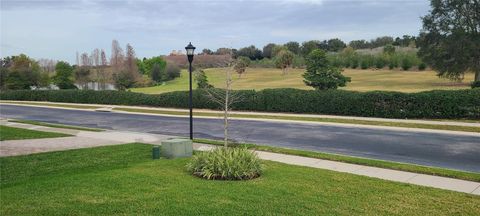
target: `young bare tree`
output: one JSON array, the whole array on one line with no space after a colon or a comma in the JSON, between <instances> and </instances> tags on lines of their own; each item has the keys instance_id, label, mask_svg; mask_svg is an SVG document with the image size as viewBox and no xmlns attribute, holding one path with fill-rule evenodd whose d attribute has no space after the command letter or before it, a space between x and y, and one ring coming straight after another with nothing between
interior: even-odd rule
<instances>
[{"instance_id":1,"label":"young bare tree","mask_svg":"<svg viewBox=\"0 0 480 216\"><path fill-rule=\"evenodd\" d=\"M99 85L99 89L104 90L106 89L106 84L109 79L108 73L106 72L106 68L108 65L108 63L106 57L105 51L102 49L100 52L100 65L97 70L98 81Z\"/></svg>"},{"instance_id":2,"label":"young bare tree","mask_svg":"<svg viewBox=\"0 0 480 216\"><path fill-rule=\"evenodd\" d=\"M241 101L241 95L232 92L232 85L234 81L232 78L232 74L234 70L235 61L232 58L231 54L224 64L229 65L224 68L225 72L225 89L207 88L203 90L207 93L208 98L213 102L217 103L221 108L223 112L224 130L224 146L228 148L229 132L229 120L230 112L232 109L232 105Z\"/></svg>"},{"instance_id":3,"label":"young bare tree","mask_svg":"<svg viewBox=\"0 0 480 216\"><path fill-rule=\"evenodd\" d=\"M250 59L248 57L240 56L236 59L233 69L238 73L240 79L241 77L241 75L245 73L246 69L249 65L250 63Z\"/></svg>"},{"instance_id":4,"label":"young bare tree","mask_svg":"<svg viewBox=\"0 0 480 216\"><path fill-rule=\"evenodd\" d=\"M46 59L42 58L38 60L38 63L42 70L43 71L49 73L53 73L55 70L55 66L58 61L51 59Z\"/></svg>"},{"instance_id":5,"label":"young bare tree","mask_svg":"<svg viewBox=\"0 0 480 216\"><path fill-rule=\"evenodd\" d=\"M138 68L136 62L136 57L135 52L133 48L130 44L127 44L126 48L127 54L125 61L125 67L126 69L130 74L131 72L134 77L137 77L139 72L138 73Z\"/></svg>"},{"instance_id":6,"label":"young bare tree","mask_svg":"<svg viewBox=\"0 0 480 216\"><path fill-rule=\"evenodd\" d=\"M76 81L84 90L88 89L88 84L90 81L90 73L91 63L91 59L88 54L89 53L83 53L81 56L81 60L80 64L82 64L76 68L74 72L74 76Z\"/></svg>"},{"instance_id":7,"label":"young bare tree","mask_svg":"<svg viewBox=\"0 0 480 216\"><path fill-rule=\"evenodd\" d=\"M77 50L76 55L76 65L79 66L80 65L79 54Z\"/></svg>"},{"instance_id":8,"label":"young bare tree","mask_svg":"<svg viewBox=\"0 0 480 216\"><path fill-rule=\"evenodd\" d=\"M119 43L117 40L113 40L112 43L111 57L110 64L112 68L114 73L118 72L122 70L124 65L124 54L122 48L121 48Z\"/></svg>"},{"instance_id":9,"label":"young bare tree","mask_svg":"<svg viewBox=\"0 0 480 216\"><path fill-rule=\"evenodd\" d=\"M94 49L92 53L93 64L96 68L97 67L100 65L100 51L97 47L96 49Z\"/></svg>"},{"instance_id":10,"label":"young bare tree","mask_svg":"<svg viewBox=\"0 0 480 216\"><path fill-rule=\"evenodd\" d=\"M286 75L288 72L288 68L292 65L294 56L293 53L287 50L280 50L276 56L276 63L275 61L277 68L283 69L282 70L282 75Z\"/></svg>"},{"instance_id":11,"label":"young bare tree","mask_svg":"<svg viewBox=\"0 0 480 216\"><path fill-rule=\"evenodd\" d=\"M90 56L89 58L88 53L82 53L81 56L81 61L79 66L84 67L88 67L90 64Z\"/></svg>"},{"instance_id":12,"label":"young bare tree","mask_svg":"<svg viewBox=\"0 0 480 216\"><path fill-rule=\"evenodd\" d=\"M123 66L118 70L114 71L113 78L114 81L117 88L117 89L121 90L125 90L132 87L139 81L140 77L140 76L136 62L135 52L133 48L130 44L127 44L127 55L123 62Z\"/></svg>"}]
</instances>

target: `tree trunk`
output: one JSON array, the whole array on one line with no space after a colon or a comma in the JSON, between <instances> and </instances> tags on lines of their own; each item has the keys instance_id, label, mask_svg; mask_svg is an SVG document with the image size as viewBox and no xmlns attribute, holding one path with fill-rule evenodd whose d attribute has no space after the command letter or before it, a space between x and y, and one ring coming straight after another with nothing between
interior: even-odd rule
<instances>
[{"instance_id":1,"label":"tree trunk","mask_svg":"<svg viewBox=\"0 0 480 216\"><path fill-rule=\"evenodd\" d=\"M226 78L225 100L224 107L224 146L227 147L228 147L228 123L229 101L229 94L231 82L231 76L230 71L231 70L227 69Z\"/></svg>"},{"instance_id":2,"label":"tree trunk","mask_svg":"<svg viewBox=\"0 0 480 216\"><path fill-rule=\"evenodd\" d=\"M227 87L226 92L225 100L224 113L224 146L227 147L228 145L228 109L229 91Z\"/></svg>"}]
</instances>

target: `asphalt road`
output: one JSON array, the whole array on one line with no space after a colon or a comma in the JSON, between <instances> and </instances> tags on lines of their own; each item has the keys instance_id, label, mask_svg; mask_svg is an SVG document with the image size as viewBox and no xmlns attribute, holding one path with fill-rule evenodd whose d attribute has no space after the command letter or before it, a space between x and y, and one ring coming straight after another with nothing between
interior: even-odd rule
<instances>
[{"instance_id":1,"label":"asphalt road","mask_svg":"<svg viewBox=\"0 0 480 216\"><path fill-rule=\"evenodd\" d=\"M289 123L243 120L231 120L230 134L232 139L242 142L246 142L285 147L318 151L378 159L463 170L469 171L480 172L480 137L474 136L442 134L438 133L396 131L380 129L358 128L343 126L331 126L303 123ZM188 118L180 117L170 117L116 113L109 113L32 107L8 105L0 105L0 117L34 120L55 123L110 129L182 136L188 136ZM221 139L223 135L223 125L220 119L210 119L194 118L194 138L214 138Z\"/></svg>"}]
</instances>

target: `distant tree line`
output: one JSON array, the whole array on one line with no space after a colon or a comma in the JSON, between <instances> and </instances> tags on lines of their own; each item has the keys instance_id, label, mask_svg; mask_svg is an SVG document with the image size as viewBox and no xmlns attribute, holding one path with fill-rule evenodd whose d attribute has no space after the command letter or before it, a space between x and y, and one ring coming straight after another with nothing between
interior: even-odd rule
<instances>
[{"instance_id":1,"label":"distant tree line","mask_svg":"<svg viewBox=\"0 0 480 216\"><path fill-rule=\"evenodd\" d=\"M180 75L180 68L172 64L167 64L163 58L158 56L141 60L137 58L133 47L129 44L126 45L126 52L124 52L117 40L113 40L110 61L108 60L104 49L94 49L90 54L86 52L80 54L77 52L75 65L71 65L67 62L48 59L41 59L37 61L23 54L16 56L10 56L0 59L1 66L0 71L0 87L2 90L13 89L49 89L53 87L61 89L74 89L76 88L87 89L91 88L91 83L96 83L99 90L103 90L107 89L107 84L113 84L118 90L124 90L132 87L149 86L176 78Z\"/></svg>"},{"instance_id":2,"label":"distant tree line","mask_svg":"<svg viewBox=\"0 0 480 216\"><path fill-rule=\"evenodd\" d=\"M403 35L405 36L394 38L390 36L384 36L369 40L354 40L349 42L348 44L338 38L334 38L322 41L318 40L311 40L300 43L295 41L291 41L284 44L280 44L270 43L265 45L262 49L258 48L253 45L237 49L227 48L219 48L215 51L206 48L199 54L210 55L223 55L233 53L234 57L242 56L250 58L252 60L261 60L264 58L271 58L275 57L274 49L278 46L282 46L295 55L299 55L305 57L311 52L316 49L320 49L329 52L338 52L349 46L356 50L359 49L372 49L389 45L401 47L416 47L417 36Z\"/></svg>"}]
</instances>

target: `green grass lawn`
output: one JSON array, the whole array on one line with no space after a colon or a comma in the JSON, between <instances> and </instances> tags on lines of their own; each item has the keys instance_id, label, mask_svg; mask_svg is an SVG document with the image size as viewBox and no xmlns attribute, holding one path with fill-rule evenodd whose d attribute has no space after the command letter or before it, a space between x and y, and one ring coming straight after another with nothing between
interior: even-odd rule
<instances>
[{"instance_id":1,"label":"green grass lawn","mask_svg":"<svg viewBox=\"0 0 480 216\"><path fill-rule=\"evenodd\" d=\"M300 150L288 148L270 146L253 144L254 143L235 143L234 146L242 146L254 150L300 156L342 162L369 166L404 171L418 173L461 179L471 181L480 182L480 173L469 172L442 168L417 165L413 164L403 163L365 158L343 155L321 152L316 151ZM194 142L222 146L224 145L223 141L206 139L194 139Z\"/></svg>"},{"instance_id":2,"label":"green grass lawn","mask_svg":"<svg viewBox=\"0 0 480 216\"><path fill-rule=\"evenodd\" d=\"M71 136L71 135L59 133L49 132L38 131L25 129L6 126L0 125L0 139L1 141L6 140L14 140L29 139L50 138L64 137Z\"/></svg>"},{"instance_id":3,"label":"green grass lawn","mask_svg":"<svg viewBox=\"0 0 480 216\"><path fill-rule=\"evenodd\" d=\"M104 131L106 130L95 128L91 128L75 126L59 124L55 124L43 122L34 121L30 120L9 120L9 122L14 122L27 124L43 126L56 128L60 128L78 130L88 131L99 132Z\"/></svg>"},{"instance_id":4,"label":"green grass lawn","mask_svg":"<svg viewBox=\"0 0 480 216\"><path fill-rule=\"evenodd\" d=\"M343 74L352 78L352 82L342 89L360 91L367 91L378 90L408 92L415 92L439 89L464 89L469 88L469 84L473 79L473 74L466 74L464 82L459 83L438 77L434 71L412 71L390 70L383 69L375 70L345 69ZM233 77L236 82L232 85L233 89L255 89L257 90L269 88L288 88L311 89L304 84L302 75L305 69L290 69L288 74L283 77L280 69L268 68L248 68L245 74L240 78L235 74ZM183 90L188 90L188 76L187 71L183 70L180 78L167 82L163 85L153 87L141 88L133 88L132 91L153 94ZM225 79L225 70L221 68L204 69L210 83L217 87L224 87Z\"/></svg>"},{"instance_id":5,"label":"green grass lawn","mask_svg":"<svg viewBox=\"0 0 480 216\"><path fill-rule=\"evenodd\" d=\"M366 215L480 215L480 196L392 182L348 174L318 169L266 162L266 172L259 178L248 181L210 181L195 177L184 171L188 159L162 160L151 160L151 146L142 144L123 145L21 156L0 158L1 178L0 215L185 215Z\"/></svg>"}]
</instances>

